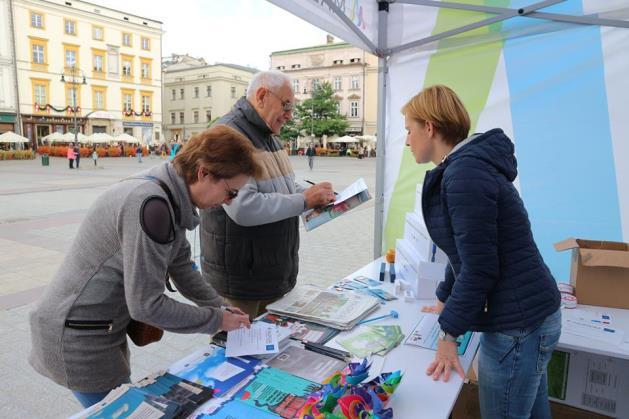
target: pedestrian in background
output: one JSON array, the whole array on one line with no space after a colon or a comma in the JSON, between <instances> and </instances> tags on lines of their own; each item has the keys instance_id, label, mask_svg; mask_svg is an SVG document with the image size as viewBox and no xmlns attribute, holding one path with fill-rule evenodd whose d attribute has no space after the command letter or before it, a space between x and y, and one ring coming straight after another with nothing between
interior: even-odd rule
<instances>
[{"instance_id":1,"label":"pedestrian in background","mask_svg":"<svg viewBox=\"0 0 629 419\"><path fill-rule=\"evenodd\" d=\"M78 143L75 145L74 150L76 164L76 168L79 169L80 159L80 147Z\"/></svg>"},{"instance_id":2,"label":"pedestrian in background","mask_svg":"<svg viewBox=\"0 0 629 419\"><path fill-rule=\"evenodd\" d=\"M313 170L314 163L314 159L316 155L316 151L313 145L311 144L310 144L307 149L305 154L306 154L308 160L309 170Z\"/></svg>"},{"instance_id":3,"label":"pedestrian in background","mask_svg":"<svg viewBox=\"0 0 629 419\"><path fill-rule=\"evenodd\" d=\"M69 169L73 169L74 167L74 161L76 156L75 155L73 143L70 143L67 149L67 157L69 165Z\"/></svg>"},{"instance_id":4,"label":"pedestrian in background","mask_svg":"<svg viewBox=\"0 0 629 419\"><path fill-rule=\"evenodd\" d=\"M98 154L95 148L94 148L92 153L92 157L94 164L95 168L97 166Z\"/></svg>"},{"instance_id":5,"label":"pedestrian in background","mask_svg":"<svg viewBox=\"0 0 629 419\"><path fill-rule=\"evenodd\" d=\"M142 163L142 151L143 153L142 147L143 146L139 145L138 146L136 149L136 154L138 161L138 163Z\"/></svg>"}]
</instances>

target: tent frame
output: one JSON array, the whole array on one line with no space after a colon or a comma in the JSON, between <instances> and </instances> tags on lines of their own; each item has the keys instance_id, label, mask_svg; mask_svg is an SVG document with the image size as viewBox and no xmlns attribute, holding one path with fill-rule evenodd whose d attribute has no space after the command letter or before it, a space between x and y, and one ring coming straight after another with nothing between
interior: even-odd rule
<instances>
[{"instance_id":1,"label":"tent frame","mask_svg":"<svg viewBox=\"0 0 629 419\"><path fill-rule=\"evenodd\" d=\"M382 251L384 219L384 183L385 155L386 101L386 79L388 72L388 61L391 56L401 51L438 41L442 39L515 17L523 17L576 24L629 28L629 21L602 18L597 15L574 16L557 13L540 12L539 10L566 0L547 0L539 1L518 9L466 4L446 1L424 0L376 0L378 4L378 45L374 45L372 41L358 28L332 0L322 0L350 30L356 34L369 48L369 52L378 56L377 140L376 151L377 158L376 175L375 209L373 254L375 259L382 255ZM497 15L486 19L403 44L392 48L388 48L388 17L389 7L395 3L463 10L475 12L482 12Z\"/></svg>"}]
</instances>

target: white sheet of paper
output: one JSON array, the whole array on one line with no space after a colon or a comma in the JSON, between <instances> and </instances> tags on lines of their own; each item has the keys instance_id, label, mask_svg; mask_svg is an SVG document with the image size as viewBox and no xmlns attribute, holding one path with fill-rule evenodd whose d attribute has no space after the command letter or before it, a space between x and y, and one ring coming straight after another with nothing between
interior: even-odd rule
<instances>
[{"instance_id":1,"label":"white sheet of paper","mask_svg":"<svg viewBox=\"0 0 629 419\"><path fill-rule=\"evenodd\" d=\"M562 310L562 332L568 333L592 339L603 341L617 346L621 346L624 336L624 331L614 328L607 324L603 324L597 321L601 317L599 313L588 313L583 310L576 309ZM611 316L609 320L611 324Z\"/></svg>"},{"instance_id":2,"label":"white sheet of paper","mask_svg":"<svg viewBox=\"0 0 629 419\"><path fill-rule=\"evenodd\" d=\"M228 332L226 344L226 356L231 357L249 355L259 355L264 354L277 353L279 349L278 344L278 333L276 325L262 322L254 322L249 329L243 328Z\"/></svg>"},{"instance_id":3,"label":"white sheet of paper","mask_svg":"<svg viewBox=\"0 0 629 419\"><path fill-rule=\"evenodd\" d=\"M361 177L342 191L336 196L336 200L333 205L335 205L346 200L351 197L363 191L368 189L365 180L362 178Z\"/></svg>"}]
</instances>

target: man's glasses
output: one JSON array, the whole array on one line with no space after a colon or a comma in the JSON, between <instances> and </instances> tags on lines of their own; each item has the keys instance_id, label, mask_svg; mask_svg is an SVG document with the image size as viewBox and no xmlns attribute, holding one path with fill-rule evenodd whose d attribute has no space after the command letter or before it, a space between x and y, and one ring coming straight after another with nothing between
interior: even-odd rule
<instances>
[{"instance_id":1,"label":"man's glasses","mask_svg":"<svg viewBox=\"0 0 629 419\"><path fill-rule=\"evenodd\" d=\"M224 178L222 179L227 187L226 191L228 199L231 200L235 199L238 195L239 191L236 189L232 189Z\"/></svg>"},{"instance_id":2,"label":"man's glasses","mask_svg":"<svg viewBox=\"0 0 629 419\"><path fill-rule=\"evenodd\" d=\"M289 102L291 101L284 100L271 90L267 89L268 92L275 97L281 102L283 111L286 112L293 111L294 107L293 103Z\"/></svg>"}]
</instances>

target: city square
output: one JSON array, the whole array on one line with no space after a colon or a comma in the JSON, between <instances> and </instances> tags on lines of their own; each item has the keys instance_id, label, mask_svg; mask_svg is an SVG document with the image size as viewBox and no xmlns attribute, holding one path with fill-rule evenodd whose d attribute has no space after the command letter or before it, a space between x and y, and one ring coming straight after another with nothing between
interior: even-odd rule
<instances>
[{"instance_id":1,"label":"city square","mask_svg":"<svg viewBox=\"0 0 629 419\"><path fill-rule=\"evenodd\" d=\"M186 0L176 5L148 0L0 0L0 334L0 418L177 417L195 418L352 417L460 419L528 417L566 419L629 418L629 274L629 120L626 115L629 30L628 0L450 0Z\"/></svg>"}]
</instances>

